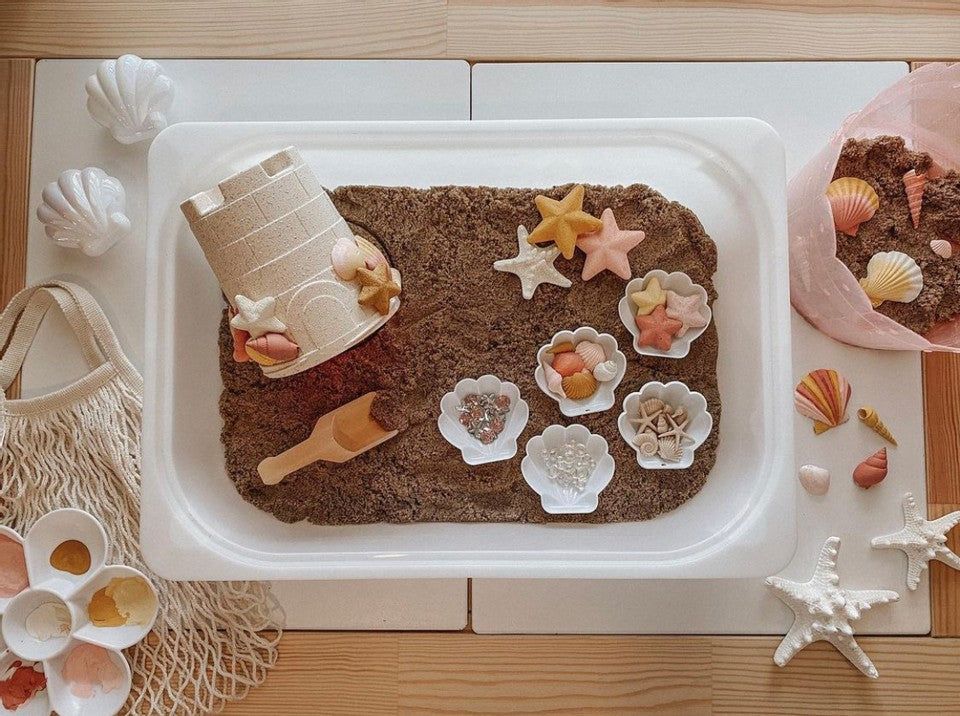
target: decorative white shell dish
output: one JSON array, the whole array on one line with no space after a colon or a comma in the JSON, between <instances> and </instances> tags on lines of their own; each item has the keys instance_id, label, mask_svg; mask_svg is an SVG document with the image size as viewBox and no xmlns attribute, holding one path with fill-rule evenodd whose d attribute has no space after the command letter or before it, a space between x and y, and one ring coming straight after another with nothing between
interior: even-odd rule
<instances>
[{"instance_id":1,"label":"decorative white shell dish","mask_svg":"<svg viewBox=\"0 0 960 716\"><path fill-rule=\"evenodd\" d=\"M645 469L682 469L690 467L693 463L696 449L706 440L712 430L713 420L707 409L707 401L703 395L689 389L683 382L673 381L666 384L654 381L646 383L641 389L626 396L623 402L623 410L618 419L618 426L621 437L636 451L638 464ZM684 431L689 435L690 440L681 441L682 453L679 460L672 462L664 460L658 455L644 455L634 440L638 431L631 420L640 414L640 405L653 398L658 399L676 408L684 408L690 420Z\"/></svg>"},{"instance_id":2,"label":"decorative white shell dish","mask_svg":"<svg viewBox=\"0 0 960 716\"><path fill-rule=\"evenodd\" d=\"M570 426L550 425L541 435L531 438L526 444L526 454L521 463L521 472L528 485L540 495L543 510L550 514L586 514L594 512L598 506L599 494L609 483L615 471L615 462L609 454L607 443L603 437L592 433L583 425L575 424ZM544 451L557 450L570 442L584 446L595 465L582 490L565 486L550 477L544 456Z\"/></svg>"},{"instance_id":3,"label":"decorative white shell dish","mask_svg":"<svg viewBox=\"0 0 960 716\"><path fill-rule=\"evenodd\" d=\"M460 450L463 461L471 466L510 459L518 452L517 439L526 425L529 415L528 404L521 398L519 389L514 383L502 381L495 376L487 374L477 379L464 379L459 381L451 392L446 393L441 400L438 427L441 434L450 444ZM458 407L467 395L486 393L508 396L511 402L509 411L506 415L504 428L492 443L484 444L472 435L460 422Z\"/></svg>"},{"instance_id":4,"label":"decorative white shell dish","mask_svg":"<svg viewBox=\"0 0 960 716\"><path fill-rule=\"evenodd\" d=\"M93 714L109 716L120 711L131 689L131 670L121 651L141 640L153 626L158 607L156 590L144 573L122 565L104 565L107 552L106 534L97 519L80 509L60 509L40 517L22 541L15 531L4 528L1 534L22 546L27 585L11 598L0 601L0 629L6 651L0 655L0 677L10 671L17 662L43 672L47 685L14 710L17 714L44 715L54 710L62 716L82 716ZM108 586L98 597L98 610L113 599L117 615L128 623L112 626L109 621L92 624L90 614L94 592ZM101 685L75 681L76 663L99 659ZM136 578L136 583L110 583L114 579ZM9 583L18 572L3 575L3 583ZM23 569L8 560L3 569ZM76 552L77 541L88 549ZM76 555L89 555L89 564ZM76 649L84 650L70 659ZM69 550L73 557L64 558Z\"/></svg>"},{"instance_id":5,"label":"decorative white shell dish","mask_svg":"<svg viewBox=\"0 0 960 716\"><path fill-rule=\"evenodd\" d=\"M627 363L625 355L619 350L617 341L612 335L605 333L601 334L591 327L581 327L573 331L566 330L555 333L549 343L542 345L537 354L537 365L534 375L537 384L544 393L558 403L561 413L569 418L605 411L615 405L615 391L625 375ZM551 348L566 342L577 344L582 341L590 341L600 345L604 350L606 357L605 363L612 362L615 370L612 378L598 383L596 390L589 398L575 400L558 394L550 389L545 364L547 353Z\"/></svg>"},{"instance_id":6,"label":"decorative white shell dish","mask_svg":"<svg viewBox=\"0 0 960 716\"><path fill-rule=\"evenodd\" d=\"M644 276L633 279L626 285L624 294L618 305L618 312L621 320L632 336L632 346L638 354L656 357L678 359L686 357L689 352L690 346L708 327L712 318L712 311L709 305L707 292L701 285L695 284L689 276L682 272L668 273L659 269L648 271ZM641 291L651 278L656 278L664 291L670 290L682 296L699 295L704 303L700 313L706 321L704 326L697 328L690 328L681 336L673 338L670 350L664 351L649 346L637 347L636 340L640 333L635 321L636 307L630 297L633 293Z\"/></svg>"},{"instance_id":7,"label":"decorative white shell dish","mask_svg":"<svg viewBox=\"0 0 960 716\"><path fill-rule=\"evenodd\" d=\"M121 182L97 167L88 167L81 170L71 169L62 172L57 181L47 184L42 193L42 202L37 210L37 217L44 224L46 235L58 245L67 248L78 249L88 256L95 257L101 255L130 232L131 224L125 213L125 192Z\"/></svg>"},{"instance_id":8,"label":"decorative white shell dish","mask_svg":"<svg viewBox=\"0 0 960 716\"><path fill-rule=\"evenodd\" d=\"M117 141L124 144L130 144L153 138L169 124L166 114L173 100L173 81L163 73L161 66L153 60L145 60L135 55L127 54L113 60L104 60L94 75L86 79L85 88L88 96L87 109L94 120L109 130Z\"/></svg>"}]
</instances>

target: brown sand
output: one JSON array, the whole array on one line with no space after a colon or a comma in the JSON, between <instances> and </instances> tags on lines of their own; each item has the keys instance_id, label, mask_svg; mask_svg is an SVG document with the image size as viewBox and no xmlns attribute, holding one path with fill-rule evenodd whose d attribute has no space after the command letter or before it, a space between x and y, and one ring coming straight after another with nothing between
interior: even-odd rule
<instances>
[{"instance_id":1,"label":"brown sand","mask_svg":"<svg viewBox=\"0 0 960 716\"><path fill-rule=\"evenodd\" d=\"M256 364L234 364L226 320L221 326L220 343L224 390L221 400L228 473L244 498L288 523L305 519L321 524L428 521L623 521L648 519L680 505L700 490L715 461L720 414L716 375L717 335L712 324L683 360L641 358L631 349L631 336L616 314L625 282L608 272L588 282L581 281L582 253L555 265L574 282L570 290L541 284L531 301L522 300L517 277L492 270L493 260L516 255L516 226L534 227L538 219L533 199L538 192L561 198L570 186L548 190L441 187L432 189L344 187L331 193L334 203L357 232L378 241L403 277L402 305L394 319L365 342L307 372L277 380L263 378ZM716 298L711 278L716 268L716 248L693 213L643 185L624 187L587 187L585 209L597 216L609 205L623 228L643 228L647 238L629 254L635 277L653 268L684 271ZM580 422L606 439L618 467L594 514L557 518L543 513L537 495L525 484L519 469L527 439L556 423ZM651 380L681 379L707 397L715 428L688 470L643 471L616 428L622 398ZM582 325L614 334L628 359L627 375L617 391L617 405L606 412L574 420L563 418L556 403L541 392L533 379L537 349L557 331ZM531 412L515 459L469 468L436 428L439 400L459 379L489 373L517 384ZM298 471L276 486L264 486L255 471L258 461L306 438L318 416L373 389L381 392L373 413L385 427L401 429L399 436L343 465L318 463Z\"/></svg>"},{"instance_id":2,"label":"brown sand","mask_svg":"<svg viewBox=\"0 0 960 716\"><path fill-rule=\"evenodd\" d=\"M925 187L919 229L914 229L902 180L903 175L912 168L920 173L929 168L931 160L928 154L906 150L902 137L884 136L868 140L846 140L833 178L848 176L864 179L875 189L880 200L879 210L871 220L861 225L856 238L837 232L837 256L857 278L865 278L867 263L876 252L896 250L908 254L916 260L923 274L924 286L917 299L910 303L885 302L876 310L918 333L925 333L935 324L948 319L960 312L960 255L945 260L933 253L929 245L931 240L940 238L960 241L960 175L953 171L943 178L929 180Z\"/></svg>"}]
</instances>

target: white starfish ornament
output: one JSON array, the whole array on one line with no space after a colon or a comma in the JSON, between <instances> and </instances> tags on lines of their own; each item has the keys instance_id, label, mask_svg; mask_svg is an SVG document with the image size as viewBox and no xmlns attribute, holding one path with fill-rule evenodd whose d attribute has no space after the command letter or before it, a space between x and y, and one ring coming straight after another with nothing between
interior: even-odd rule
<instances>
[{"instance_id":1,"label":"white starfish ornament","mask_svg":"<svg viewBox=\"0 0 960 716\"><path fill-rule=\"evenodd\" d=\"M275 316L275 306L276 302L274 297L268 297L255 301L245 296L238 294L235 298L237 313L230 321L230 325L235 329L248 332L252 338L257 338L267 333L282 333L286 328L285 324Z\"/></svg>"},{"instance_id":2,"label":"white starfish ornament","mask_svg":"<svg viewBox=\"0 0 960 716\"><path fill-rule=\"evenodd\" d=\"M794 623L775 652L774 661L778 666L784 666L805 646L815 641L826 641L832 644L865 675L876 679L879 674L872 662L855 640L851 622L860 619L861 613L875 605L899 600L897 592L886 590L848 590L840 587L836 563L840 542L839 537L829 537L821 549L815 572L809 581L800 583L777 577L767 577L766 584L774 590L777 597L793 610L795 617Z\"/></svg>"},{"instance_id":3,"label":"white starfish ornament","mask_svg":"<svg viewBox=\"0 0 960 716\"><path fill-rule=\"evenodd\" d=\"M517 230L518 248L518 255L513 258L494 261L493 268L498 271L512 273L520 279L523 299L530 300L540 283L547 283L566 288L571 287L571 281L555 268L554 261L560 254L560 249L552 244L546 248L528 243L528 232L524 226L520 225Z\"/></svg>"},{"instance_id":4,"label":"white starfish ornament","mask_svg":"<svg viewBox=\"0 0 960 716\"><path fill-rule=\"evenodd\" d=\"M912 493L907 493L903 500L904 527L898 532L874 538L870 543L876 549L901 549L907 556L908 561L907 578L907 585L910 590L916 590L919 584L921 574L928 566L930 560L935 559L944 563L955 569L960 570L960 558L946 546L948 532L960 522L960 511L953 512L937 519L928 521L920 510Z\"/></svg>"}]
</instances>

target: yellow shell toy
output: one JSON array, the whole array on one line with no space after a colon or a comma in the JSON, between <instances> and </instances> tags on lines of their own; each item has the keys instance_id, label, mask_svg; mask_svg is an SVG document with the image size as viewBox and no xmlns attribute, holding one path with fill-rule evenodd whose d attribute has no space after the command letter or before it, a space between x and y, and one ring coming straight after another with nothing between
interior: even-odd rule
<instances>
[{"instance_id":1,"label":"yellow shell toy","mask_svg":"<svg viewBox=\"0 0 960 716\"><path fill-rule=\"evenodd\" d=\"M901 251L878 252L870 260L867 267L867 276L859 281L861 286L871 301L874 309L886 301L909 303L917 298L923 287L923 279L921 270L913 258Z\"/></svg>"}]
</instances>

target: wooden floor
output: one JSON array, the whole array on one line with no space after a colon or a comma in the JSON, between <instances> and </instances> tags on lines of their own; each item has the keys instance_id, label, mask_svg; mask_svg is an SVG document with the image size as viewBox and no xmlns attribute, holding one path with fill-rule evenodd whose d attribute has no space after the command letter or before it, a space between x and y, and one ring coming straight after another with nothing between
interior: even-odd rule
<instances>
[{"instance_id":1,"label":"wooden floor","mask_svg":"<svg viewBox=\"0 0 960 716\"><path fill-rule=\"evenodd\" d=\"M0 302L4 303L24 283L33 73L36 58L114 56L129 51L156 57L449 57L476 60L557 60L858 59L947 60L960 57L960 2L949 0L797 0L788 4L770 0L517 0L257 0L241 4L163 0L0 0L0 101ZM863 678L827 644L809 646L784 670L772 665L775 637L610 637L480 636L469 633L286 633L279 663L266 685L225 711L229 714L526 713L960 713L960 638L960 575L934 563L931 571L933 626L931 638L862 638L882 675L878 682ZM924 378L929 512L933 515L960 508L960 358L932 354L924 358Z\"/></svg>"}]
</instances>

